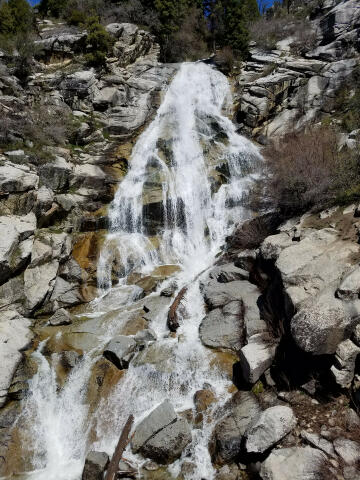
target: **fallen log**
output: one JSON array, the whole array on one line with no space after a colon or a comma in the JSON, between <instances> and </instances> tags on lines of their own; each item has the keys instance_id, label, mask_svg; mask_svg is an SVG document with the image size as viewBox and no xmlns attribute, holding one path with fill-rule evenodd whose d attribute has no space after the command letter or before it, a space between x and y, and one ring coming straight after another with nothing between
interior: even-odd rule
<instances>
[{"instance_id":1,"label":"fallen log","mask_svg":"<svg viewBox=\"0 0 360 480\"><path fill-rule=\"evenodd\" d=\"M118 470L119 463L121 459L123 453L128 443L128 439L132 426L134 419L133 415L130 415L123 429L116 448L114 453L112 457L105 475L105 480L115 480L115 476Z\"/></svg>"},{"instance_id":2,"label":"fallen log","mask_svg":"<svg viewBox=\"0 0 360 480\"><path fill-rule=\"evenodd\" d=\"M177 312L178 307L181 301L185 295L187 291L187 287L183 287L179 292L176 297L170 308L168 313L167 324L168 327L171 332L175 332L179 328L179 324Z\"/></svg>"}]
</instances>

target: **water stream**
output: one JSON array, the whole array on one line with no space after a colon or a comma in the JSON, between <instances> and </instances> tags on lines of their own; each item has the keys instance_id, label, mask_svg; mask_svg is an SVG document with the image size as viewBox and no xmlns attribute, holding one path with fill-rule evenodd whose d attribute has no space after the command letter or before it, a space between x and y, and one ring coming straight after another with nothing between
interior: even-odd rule
<instances>
[{"instance_id":1,"label":"water stream","mask_svg":"<svg viewBox=\"0 0 360 480\"><path fill-rule=\"evenodd\" d=\"M85 456L91 448L112 454L122 427L128 415L133 412L136 423L167 397L179 413L192 408L194 392L210 384L220 404L228 398L231 380L213 364L213 354L199 342L198 327L205 313L200 284L235 224L248 217L249 213L242 205L242 198L247 192L258 167L259 157L257 150L248 140L238 134L230 118L232 104L231 91L226 76L204 63L182 65L168 89L155 118L138 140L133 150L129 171L119 187L109 213L111 225L99 261L98 273L102 296L89 306L89 317L97 331L97 343L74 368L63 386L59 389L55 372L57 356L44 357L45 341L33 355L40 368L30 384L31 395L24 401L24 413L30 421L29 436L33 439L31 451L33 471L25 477L40 480L76 480L80 479ZM166 325L168 305L164 302L159 304L149 326L155 331L158 340L149 348L139 353L110 394L101 400L95 412L90 412L86 392L92 367L101 355L105 345L118 330L127 315L136 304L140 288L126 286L126 278L132 272L148 276L158 265L179 265L179 271L163 282L143 303L158 300L160 289L175 283L178 290L185 285L189 286L181 311L181 325L175 337L170 335ZM170 473L177 477L185 460L196 465L184 476L190 480L212 480L214 473L207 447L213 424L205 418L202 424L193 429L193 440L179 460L169 467ZM114 262L122 276L117 286L111 288ZM145 460L134 455L128 446L125 456L140 466ZM114 320L104 324L105 315L114 311ZM159 214L152 226L154 215L152 209Z\"/></svg>"}]
</instances>

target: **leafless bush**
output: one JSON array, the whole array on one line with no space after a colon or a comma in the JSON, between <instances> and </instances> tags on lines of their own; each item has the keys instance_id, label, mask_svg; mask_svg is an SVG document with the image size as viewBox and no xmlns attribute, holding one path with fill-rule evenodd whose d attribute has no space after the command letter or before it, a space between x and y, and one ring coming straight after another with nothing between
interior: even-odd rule
<instances>
[{"instance_id":1,"label":"leafless bush","mask_svg":"<svg viewBox=\"0 0 360 480\"><path fill-rule=\"evenodd\" d=\"M35 145L65 145L74 136L76 129L76 125L71 114L70 110L66 107L55 105L46 105L38 103L32 106L13 105L9 106L5 105L0 105L0 111L2 120L0 123L0 143L5 146L11 144L28 140L32 141Z\"/></svg>"},{"instance_id":2,"label":"leafless bush","mask_svg":"<svg viewBox=\"0 0 360 480\"><path fill-rule=\"evenodd\" d=\"M299 51L301 54L311 49L315 45L316 37L309 22L305 19L295 17L291 15L285 15L287 16L272 17L268 18L264 17L250 26L250 32L252 40L256 42L257 46L266 50L272 50L276 48L276 44L281 40L288 38L294 39L293 40L294 49Z\"/></svg>"},{"instance_id":3,"label":"leafless bush","mask_svg":"<svg viewBox=\"0 0 360 480\"><path fill-rule=\"evenodd\" d=\"M230 247L236 249L253 249L258 247L268 235L272 235L281 222L281 217L276 213L267 213L242 223L232 236L227 238L227 242Z\"/></svg>"},{"instance_id":4,"label":"leafless bush","mask_svg":"<svg viewBox=\"0 0 360 480\"><path fill-rule=\"evenodd\" d=\"M225 46L219 51L217 53L215 57L215 62L223 72L228 73L232 71L234 66L235 60L234 54L230 46Z\"/></svg>"},{"instance_id":5,"label":"leafless bush","mask_svg":"<svg viewBox=\"0 0 360 480\"><path fill-rule=\"evenodd\" d=\"M336 132L330 127L315 127L306 132L298 133L291 133L281 140L266 147L263 152L266 162L265 196L270 206L287 215L297 214L315 206L322 208L330 203L352 185L358 184L360 180L359 159L359 152L340 152Z\"/></svg>"},{"instance_id":6,"label":"leafless bush","mask_svg":"<svg viewBox=\"0 0 360 480\"><path fill-rule=\"evenodd\" d=\"M315 32L311 28L307 22L305 22L305 28L298 28L294 35L295 39L291 46L291 53L298 56L304 55L315 48L317 44L317 36Z\"/></svg>"},{"instance_id":7,"label":"leafless bush","mask_svg":"<svg viewBox=\"0 0 360 480\"><path fill-rule=\"evenodd\" d=\"M162 54L164 61L173 61L175 62L189 60L197 60L208 56L208 51L206 43L204 40L205 35L202 29L204 25L202 16L199 15L199 10L193 8L185 18L179 30L175 33L167 38L163 45Z\"/></svg>"},{"instance_id":8,"label":"leafless bush","mask_svg":"<svg viewBox=\"0 0 360 480\"><path fill-rule=\"evenodd\" d=\"M137 24L143 27L147 27L155 31L159 29L160 23L158 15L156 11L149 8L145 8L143 4L140 0L128 0L123 2L119 5L110 5L102 11L102 16L104 23L110 23L117 22L121 23L126 22Z\"/></svg>"}]
</instances>

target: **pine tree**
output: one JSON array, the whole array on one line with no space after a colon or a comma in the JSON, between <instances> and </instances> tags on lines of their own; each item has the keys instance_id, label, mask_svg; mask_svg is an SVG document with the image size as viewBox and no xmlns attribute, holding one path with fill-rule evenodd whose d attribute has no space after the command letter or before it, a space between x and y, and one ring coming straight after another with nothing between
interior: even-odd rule
<instances>
[{"instance_id":1,"label":"pine tree","mask_svg":"<svg viewBox=\"0 0 360 480\"><path fill-rule=\"evenodd\" d=\"M6 35L6 36L11 34L14 33L15 28L12 11L9 5L9 4L5 1L1 3L0 8L0 35Z\"/></svg>"},{"instance_id":2,"label":"pine tree","mask_svg":"<svg viewBox=\"0 0 360 480\"><path fill-rule=\"evenodd\" d=\"M249 37L247 26L247 20L244 3L240 0L226 0L225 6L224 25L224 46L229 46L239 55L243 57L247 56Z\"/></svg>"},{"instance_id":3,"label":"pine tree","mask_svg":"<svg viewBox=\"0 0 360 480\"><path fill-rule=\"evenodd\" d=\"M177 31L188 9L189 5L187 0L154 0L154 6L156 11L158 12L161 25L160 30L161 36L168 35Z\"/></svg>"},{"instance_id":4,"label":"pine tree","mask_svg":"<svg viewBox=\"0 0 360 480\"><path fill-rule=\"evenodd\" d=\"M53 17L58 18L63 14L66 7L68 3L68 0L41 0L41 1L38 8L39 8L39 13L44 16L49 15Z\"/></svg>"},{"instance_id":5,"label":"pine tree","mask_svg":"<svg viewBox=\"0 0 360 480\"><path fill-rule=\"evenodd\" d=\"M16 32L25 32L30 30L33 26L34 19L32 10L29 4L26 0L8 0L8 6L10 7Z\"/></svg>"},{"instance_id":6,"label":"pine tree","mask_svg":"<svg viewBox=\"0 0 360 480\"><path fill-rule=\"evenodd\" d=\"M257 0L245 0L244 3L245 14L249 23L253 22L260 18L260 13L258 4Z\"/></svg>"}]
</instances>

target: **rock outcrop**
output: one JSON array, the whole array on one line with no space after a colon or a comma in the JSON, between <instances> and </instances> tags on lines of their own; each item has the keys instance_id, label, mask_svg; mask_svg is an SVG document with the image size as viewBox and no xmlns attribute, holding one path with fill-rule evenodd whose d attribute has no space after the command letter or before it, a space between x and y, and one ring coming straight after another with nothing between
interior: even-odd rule
<instances>
[{"instance_id":1,"label":"rock outcrop","mask_svg":"<svg viewBox=\"0 0 360 480\"><path fill-rule=\"evenodd\" d=\"M314 35L316 46L301 57L291 52L290 48L293 38L279 42L275 50L267 52L255 47L251 51L251 59L246 62L243 71L237 76L236 85L238 97L237 119L241 126L242 130L252 135L264 143L269 137L280 136L293 129L299 129L333 111L338 90L351 75L358 64L357 58L360 50L359 39L360 8L356 0L343 0L339 2L332 2L330 9L324 5L324 10L319 12L317 17L311 23L312 32L307 32L308 36Z\"/></svg>"},{"instance_id":2,"label":"rock outcrop","mask_svg":"<svg viewBox=\"0 0 360 480\"><path fill-rule=\"evenodd\" d=\"M159 104L159 93L176 70L177 65L162 65L158 63L159 48L150 34L131 24L110 24L107 29L115 38L114 49L107 61L107 70L101 73L73 61L80 58L86 46L87 32L58 26L50 22L40 29L41 38L35 42L39 51L35 72L24 86L6 65L12 58L0 57L0 109L17 118L33 106L34 97L39 98L49 114L59 111L63 113L66 124L52 128L67 129L76 124L74 138L66 138L63 148L50 145L34 147L34 143L15 128L8 133L16 147L0 152L0 311L0 330L4 332L4 347L8 364L1 376L1 403L5 402L7 389L22 357L20 351L29 343L31 319L37 316L51 317L48 323L55 328L71 324L67 309L93 299L96 294L96 265L102 229L107 228L106 211L101 211L112 199L116 186L125 173L132 146L132 139L151 117ZM17 332L17 339L8 341L11 332ZM15 317L10 323L9 314ZM68 145L70 140L76 147Z\"/></svg>"}]
</instances>

